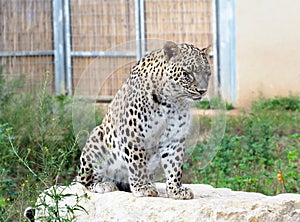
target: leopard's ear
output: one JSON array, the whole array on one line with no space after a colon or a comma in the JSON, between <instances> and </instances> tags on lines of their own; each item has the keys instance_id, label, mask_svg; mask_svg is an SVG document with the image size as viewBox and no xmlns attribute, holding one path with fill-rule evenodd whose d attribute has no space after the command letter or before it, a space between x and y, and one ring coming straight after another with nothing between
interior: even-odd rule
<instances>
[{"instance_id":1,"label":"leopard's ear","mask_svg":"<svg viewBox=\"0 0 300 222\"><path fill-rule=\"evenodd\" d=\"M212 45L210 45L200 50L203 52L207 55L209 54L212 49Z\"/></svg>"},{"instance_id":2,"label":"leopard's ear","mask_svg":"<svg viewBox=\"0 0 300 222\"><path fill-rule=\"evenodd\" d=\"M165 53L166 58L168 61L175 58L180 54L180 49L177 44L171 41L167 41L164 45L163 49Z\"/></svg>"}]
</instances>

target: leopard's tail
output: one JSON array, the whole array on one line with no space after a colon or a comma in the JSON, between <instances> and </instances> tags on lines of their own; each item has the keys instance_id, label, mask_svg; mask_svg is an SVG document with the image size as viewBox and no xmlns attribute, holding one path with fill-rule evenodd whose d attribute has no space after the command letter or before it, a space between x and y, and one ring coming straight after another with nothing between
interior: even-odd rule
<instances>
[{"instance_id":1,"label":"leopard's tail","mask_svg":"<svg viewBox=\"0 0 300 222\"><path fill-rule=\"evenodd\" d=\"M24 217L25 217L27 222L34 222L35 213L35 209L32 207L27 207L24 212Z\"/></svg>"}]
</instances>

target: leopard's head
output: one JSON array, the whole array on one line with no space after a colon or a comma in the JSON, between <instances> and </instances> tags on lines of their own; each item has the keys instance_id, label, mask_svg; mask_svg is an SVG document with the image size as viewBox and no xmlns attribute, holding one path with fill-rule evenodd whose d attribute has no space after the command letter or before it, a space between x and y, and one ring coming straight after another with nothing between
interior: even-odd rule
<instances>
[{"instance_id":1,"label":"leopard's head","mask_svg":"<svg viewBox=\"0 0 300 222\"><path fill-rule=\"evenodd\" d=\"M168 79L168 82L172 85L174 96L188 99L189 100L201 100L206 93L207 92L209 80L211 75L211 71L209 62L207 57L207 48L201 49L195 47L195 46L187 44L177 44L173 42L166 42L163 49L165 57L167 61L167 66L165 70L165 74Z\"/></svg>"}]
</instances>

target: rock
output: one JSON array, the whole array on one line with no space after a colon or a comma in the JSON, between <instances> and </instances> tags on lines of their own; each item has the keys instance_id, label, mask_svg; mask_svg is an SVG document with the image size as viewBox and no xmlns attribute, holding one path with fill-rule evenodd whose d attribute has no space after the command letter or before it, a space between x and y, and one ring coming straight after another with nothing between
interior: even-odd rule
<instances>
[{"instance_id":1,"label":"rock","mask_svg":"<svg viewBox=\"0 0 300 222\"><path fill-rule=\"evenodd\" d=\"M117 191L103 194L92 193L85 189L80 183L75 183L70 186L66 187L61 186L48 189L41 194L37 202L37 206L40 206L35 215L36 221L42 221L41 216L52 217L75 218L75 221L93 222L104 221L195 221L199 222L222 221L234 221L261 222L265 221L280 222L300 222L300 194L282 194L275 196L267 196L258 193L238 192L223 188L214 188L209 185L186 185L193 189L196 198L192 200L176 200L165 198L165 184L156 184L161 197L135 197L130 193ZM59 209L59 215L53 213L58 205ZM57 203L50 197L55 197Z\"/></svg>"}]
</instances>

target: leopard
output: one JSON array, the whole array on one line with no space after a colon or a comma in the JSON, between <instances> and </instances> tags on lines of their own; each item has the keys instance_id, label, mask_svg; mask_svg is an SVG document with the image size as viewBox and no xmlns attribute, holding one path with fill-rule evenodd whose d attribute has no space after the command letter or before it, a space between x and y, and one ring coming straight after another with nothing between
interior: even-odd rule
<instances>
[{"instance_id":1,"label":"leopard","mask_svg":"<svg viewBox=\"0 0 300 222\"><path fill-rule=\"evenodd\" d=\"M193 199L194 195L191 189L182 185L182 175L186 142L190 126L190 108L193 103L204 98L207 93L211 72L208 52L211 46L200 49L190 44L184 43L178 44L172 41L167 41L161 49L154 50L140 59L132 69L129 77L118 91L110 104L101 124L95 127L89 135L80 157L80 166L78 174L73 182L78 182L84 185L89 191L97 193L105 193L115 191L125 191L130 192L137 197L158 197L159 193L152 179L156 165L160 163L166 178L166 194L169 198L186 200ZM29 206L24 212L24 216L28 222L34 222L35 208Z\"/></svg>"},{"instance_id":2,"label":"leopard","mask_svg":"<svg viewBox=\"0 0 300 222\"><path fill-rule=\"evenodd\" d=\"M119 90L110 104L101 124L95 127L91 132L82 151L80 158L80 167L77 179L91 191L98 193L104 193L118 190L131 192L135 197L155 197L159 195L153 179L152 162L160 163L165 175L166 183L166 196L175 199L193 199L194 195L191 189L182 185L182 175L186 142L191 121L190 108L195 101L200 101L207 94L211 71L208 53L208 47L200 49L191 44L185 43L176 43L172 41L166 41L162 48L153 51L141 58L132 68L128 78Z\"/></svg>"}]
</instances>

